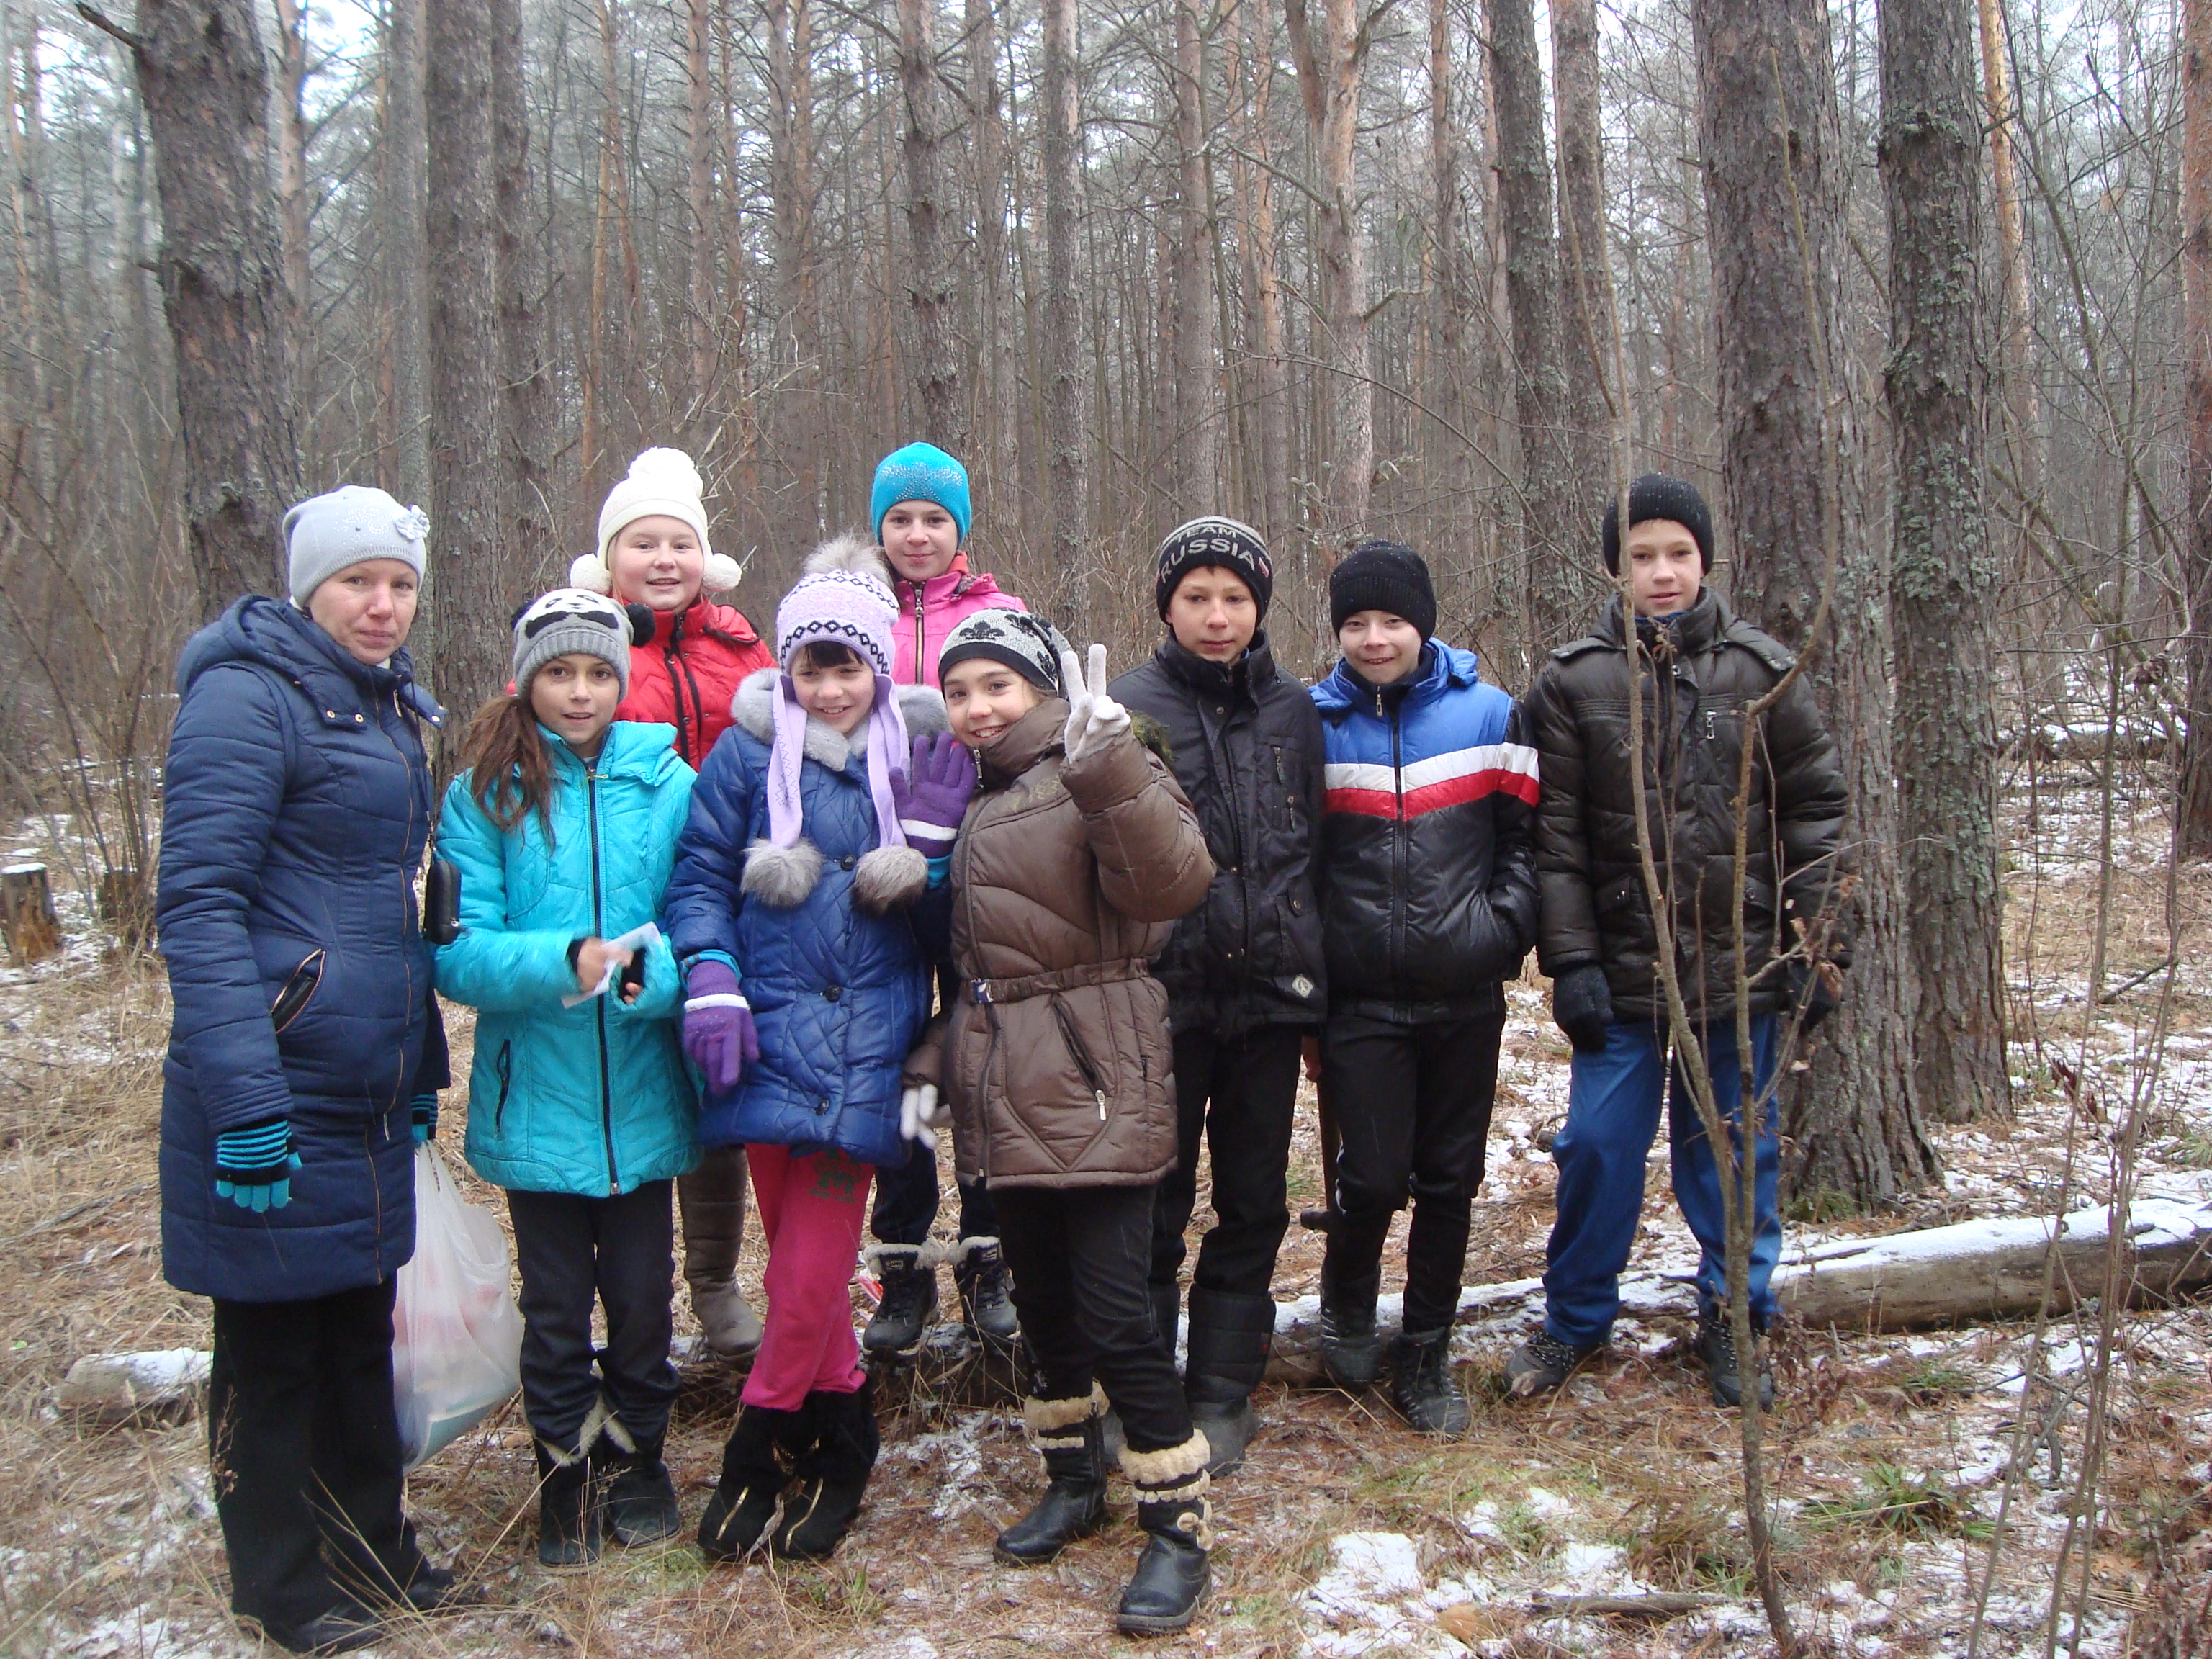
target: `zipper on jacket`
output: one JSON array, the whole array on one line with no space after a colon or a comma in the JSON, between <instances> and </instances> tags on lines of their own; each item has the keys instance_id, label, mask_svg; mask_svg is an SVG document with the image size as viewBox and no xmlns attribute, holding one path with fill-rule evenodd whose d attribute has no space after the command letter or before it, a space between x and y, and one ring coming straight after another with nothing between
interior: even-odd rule
<instances>
[{"instance_id":1,"label":"zipper on jacket","mask_svg":"<svg viewBox=\"0 0 2212 1659\"><path fill-rule=\"evenodd\" d=\"M611 1075L606 1024L606 1000L604 995L594 999L600 1079L603 1132L607 1162L609 1196L617 1196L620 1191L612 1134ZM594 937L605 938L599 822L596 797L596 763L586 763L586 775L590 841Z\"/></svg>"},{"instance_id":2,"label":"zipper on jacket","mask_svg":"<svg viewBox=\"0 0 2212 1659\"><path fill-rule=\"evenodd\" d=\"M973 837L963 833L956 841L954 884L964 898L967 908L971 941L975 939L974 888L968 878ZM983 1003L988 1031L986 1054L981 1074L978 1093L983 1102L988 1102L990 1086L990 1068L996 1054L1000 1033L995 1005ZM989 1177L990 1128L986 1116L978 1136L978 1176L988 1183ZM963 988L971 982L963 980ZM960 967L956 958L955 971ZM985 1109L979 1103L979 1114Z\"/></svg>"},{"instance_id":3,"label":"zipper on jacket","mask_svg":"<svg viewBox=\"0 0 2212 1659\"><path fill-rule=\"evenodd\" d=\"M495 1068L500 1086L495 1115L495 1133L499 1132L502 1126L504 1109L508 1101L511 1086L511 1053L512 1039L502 1042L497 1057Z\"/></svg>"},{"instance_id":4,"label":"zipper on jacket","mask_svg":"<svg viewBox=\"0 0 2212 1659\"><path fill-rule=\"evenodd\" d=\"M913 584L915 640L915 682L918 685L927 685L930 682L926 654L925 584Z\"/></svg>"},{"instance_id":5,"label":"zipper on jacket","mask_svg":"<svg viewBox=\"0 0 2212 1659\"><path fill-rule=\"evenodd\" d=\"M1054 1016L1071 1055L1092 1092L1101 1122L1107 1120L1107 1103L1102 1078L1078 1033L1073 1021L1058 994L1054 993L1051 998Z\"/></svg>"},{"instance_id":6,"label":"zipper on jacket","mask_svg":"<svg viewBox=\"0 0 2212 1659\"><path fill-rule=\"evenodd\" d=\"M1402 770L1401 738L1404 698L1401 697L1389 711L1395 808L1393 822L1392 943L1392 973L1402 993L1405 984L1403 968L1407 872L1406 865L1407 831Z\"/></svg>"}]
</instances>

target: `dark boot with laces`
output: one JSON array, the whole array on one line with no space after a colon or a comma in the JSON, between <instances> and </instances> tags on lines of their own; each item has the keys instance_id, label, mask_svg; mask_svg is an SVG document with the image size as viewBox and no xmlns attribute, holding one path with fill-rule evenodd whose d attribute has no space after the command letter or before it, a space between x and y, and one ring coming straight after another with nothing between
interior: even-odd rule
<instances>
[{"instance_id":1,"label":"dark boot with laces","mask_svg":"<svg viewBox=\"0 0 2212 1659\"><path fill-rule=\"evenodd\" d=\"M1392 1403L1412 1428L1422 1434L1452 1437L1466 1434L1472 1422L1468 1404L1455 1379L1450 1361L1451 1328L1447 1326L1430 1333L1405 1333L1392 1345Z\"/></svg>"},{"instance_id":2,"label":"dark boot with laces","mask_svg":"<svg viewBox=\"0 0 2212 1659\"><path fill-rule=\"evenodd\" d=\"M1721 1407L1740 1408L1743 1401L1741 1372L1730 1321L1725 1310L1705 1307L1700 1310L1698 1352L1705 1367L1712 1398ZM1757 1369L1757 1391L1760 1410L1771 1409L1775 1392L1771 1371L1762 1355Z\"/></svg>"},{"instance_id":3,"label":"dark boot with laces","mask_svg":"<svg viewBox=\"0 0 2212 1659\"><path fill-rule=\"evenodd\" d=\"M1019 1326L1011 1294L1011 1281L999 1241L994 1237L976 1237L960 1240L955 1260L954 1279L968 1327L979 1337L1009 1346L1019 1337Z\"/></svg>"},{"instance_id":4,"label":"dark boot with laces","mask_svg":"<svg viewBox=\"0 0 2212 1659\"><path fill-rule=\"evenodd\" d=\"M1524 1398L1553 1392L1563 1386L1576 1370L1600 1350L1601 1343L1578 1347L1553 1336L1547 1328L1540 1330L1510 1354L1504 1370L1508 1395Z\"/></svg>"},{"instance_id":5,"label":"dark boot with laces","mask_svg":"<svg viewBox=\"0 0 2212 1659\"><path fill-rule=\"evenodd\" d=\"M1014 1565L1035 1565L1053 1560L1073 1541L1098 1530L1108 1519L1105 1496L1107 1474L1103 1432L1103 1394L1094 1387L1088 1395L1070 1399L1025 1398L1024 1420L1042 1458L1049 1480L1045 1493L1027 1515L998 1535L993 1553L1000 1559Z\"/></svg>"},{"instance_id":6,"label":"dark boot with laces","mask_svg":"<svg viewBox=\"0 0 2212 1659\"><path fill-rule=\"evenodd\" d=\"M1322 1289L1320 1343L1322 1363L1331 1380L1340 1388L1354 1390L1373 1384L1382 1373L1382 1348L1376 1328L1376 1303L1381 1275L1374 1272L1356 1279L1338 1279L1328 1272L1325 1260Z\"/></svg>"},{"instance_id":7,"label":"dark boot with laces","mask_svg":"<svg viewBox=\"0 0 2212 1659\"><path fill-rule=\"evenodd\" d=\"M934 1257L926 1254L927 1246L878 1243L869 1249L882 1284L882 1297L860 1341L864 1349L872 1354L890 1355L915 1349L936 1316L938 1289Z\"/></svg>"}]
</instances>

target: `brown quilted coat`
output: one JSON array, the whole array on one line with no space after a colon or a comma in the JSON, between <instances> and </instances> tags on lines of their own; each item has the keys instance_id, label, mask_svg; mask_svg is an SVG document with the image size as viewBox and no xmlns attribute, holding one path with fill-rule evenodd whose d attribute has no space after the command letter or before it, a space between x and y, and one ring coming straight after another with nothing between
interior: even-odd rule
<instances>
[{"instance_id":1,"label":"brown quilted coat","mask_svg":"<svg viewBox=\"0 0 2212 1659\"><path fill-rule=\"evenodd\" d=\"M908 1080L939 1081L951 1106L959 1171L999 1186L1066 1188L1152 1183L1171 1170L1178 1155L1167 995L1148 966L1170 938L1172 922L1202 903L1215 872L1194 811L1166 767L1130 735L1068 767L1060 744L1068 706L1057 698L1041 704L980 752L981 786L968 811L953 858L953 953L962 987L935 1052L927 1042L908 1062Z\"/></svg>"}]
</instances>

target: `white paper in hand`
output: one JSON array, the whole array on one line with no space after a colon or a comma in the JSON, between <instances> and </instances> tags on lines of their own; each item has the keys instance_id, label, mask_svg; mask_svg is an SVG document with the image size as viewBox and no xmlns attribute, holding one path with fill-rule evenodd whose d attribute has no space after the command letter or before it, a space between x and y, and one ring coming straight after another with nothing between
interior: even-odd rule
<instances>
[{"instance_id":1,"label":"white paper in hand","mask_svg":"<svg viewBox=\"0 0 2212 1659\"><path fill-rule=\"evenodd\" d=\"M648 922L607 942L615 947L635 954L646 949L662 937L656 923ZM563 1007L574 1007L597 996L605 994L615 982L621 970L619 965L611 961L597 987L590 992L577 992L566 994L562 999Z\"/></svg>"}]
</instances>

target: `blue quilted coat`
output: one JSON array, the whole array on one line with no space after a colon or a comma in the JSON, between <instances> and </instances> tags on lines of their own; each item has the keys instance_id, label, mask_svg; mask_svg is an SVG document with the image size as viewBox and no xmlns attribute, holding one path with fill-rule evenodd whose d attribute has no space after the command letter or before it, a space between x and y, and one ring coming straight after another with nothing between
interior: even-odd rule
<instances>
[{"instance_id":1,"label":"blue quilted coat","mask_svg":"<svg viewBox=\"0 0 2212 1659\"><path fill-rule=\"evenodd\" d=\"M180 702L166 767L156 921L173 995L160 1147L164 1266L168 1282L185 1292L249 1302L309 1298L386 1281L410 1257L415 1239L410 1098L448 1083L445 1037L433 994L432 956L420 933L414 882L429 832L432 793L421 729L440 718L403 650L382 667L359 664L307 617L283 602L249 596L189 641L177 671ZM302 1167L292 1175L289 1206L258 1215L213 1194L216 1134L279 1116L289 1120Z\"/></svg>"},{"instance_id":2,"label":"blue quilted coat","mask_svg":"<svg viewBox=\"0 0 2212 1659\"><path fill-rule=\"evenodd\" d=\"M821 853L819 877L797 905L781 908L740 891L746 848L769 834L767 780L772 737L771 700L776 670L749 677L733 702L736 722L718 741L702 769L670 885L665 922L679 960L716 951L735 962L757 1024L762 1053L731 1095L706 1097L699 1129L706 1145L777 1144L807 1150L835 1148L877 1166L904 1164L910 1149L897 1131L902 1064L928 1015L932 977L923 938L944 941L949 922L949 892L943 887L889 915L872 915L854 902L854 866L879 843L865 758L822 721L809 720L801 779L804 839ZM898 692L908 732L918 737L945 729L942 701L933 690L904 686Z\"/></svg>"},{"instance_id":3,"label":"blue quilted coat","mask_svg":"<svg viewBox=\"0 0 2212 1659\"><path fill-rule=\"evenodd\" d=\"M679 1048L681 987L674 959L665 939L648 947L641 994L627 1005L613 991L568 1009L561 1000L578 988L567 952L577 938L615 938L658 917L696 775L674 750L674 726L615 721L589 769L558 736L540 730L552 757L551 842L534 811L502 833L471 793L473 774L463 774L447 788L437 848L461 873L461 935L436 951L437 987L447 999L477 1007L465 1157L481 1178L505 1188L606 1197L685 1172L698 1161L696 1095Z\"/></svg>"}]
</instances>

